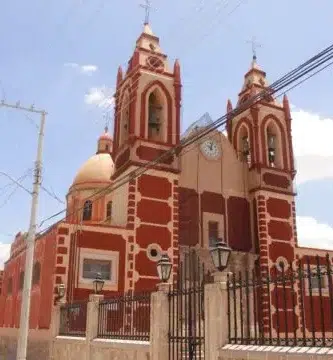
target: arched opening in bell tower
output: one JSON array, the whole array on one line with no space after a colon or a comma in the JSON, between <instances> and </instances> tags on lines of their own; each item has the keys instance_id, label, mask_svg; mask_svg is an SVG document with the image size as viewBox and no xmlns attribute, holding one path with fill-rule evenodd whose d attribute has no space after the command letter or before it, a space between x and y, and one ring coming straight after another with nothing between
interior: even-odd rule
<instances>
[{"instance_id":1,"label":"arched opening in bell tower","mask_svg":"<svg viewBox=\"0 0 333 360\"><path fill-rule=\"evenodd\" d=\"M251 149L250 137L250 133L248 128L249 127L244 124L242 124L239 130L238 135L238 142L237 140L238 146L238 152L240 160L246 163L250 166L252 162Z\"/></svg>"},{"instance_id":2,"label":"arched opening in bell tower","mask_svg":"<svg viewBox=\"0 0 333 360\"><path fill-rule=\"evenodd\" d=\"M130 99L129 94L127 91L126 93L123 97L122 103L122 107L120 120L119 133L119 144L120 146L127 141L129 134L129 119L130 115L129 111L130 107Z\"/></svg>"},{"instance_id":3,"label":"arched opening in bell tower","mask_svg":"<svg viewBox=\"0 0 333 360\"><path fill-rule=\"evenodd\" d=\"M265 138L266 136L266 156L267 162L269 167L273 167L283 169L282 155L281 138L281 134L279 129L276 123L272 120L267 124Z\"/></svg>"},{"instance_id":4,"label":"arched opening in bell tower","mask_svg":"<svg viewBox=\"0 0 333 360\"><path fill-rule=\"evenodd\" d=\"M150 93L148 100L148 139L156 141L162 141L164 136L163 125L163 113L164 109L163 104L163 99L160 91L156 88L155 90Z\"/></svg>"}]
</instances>

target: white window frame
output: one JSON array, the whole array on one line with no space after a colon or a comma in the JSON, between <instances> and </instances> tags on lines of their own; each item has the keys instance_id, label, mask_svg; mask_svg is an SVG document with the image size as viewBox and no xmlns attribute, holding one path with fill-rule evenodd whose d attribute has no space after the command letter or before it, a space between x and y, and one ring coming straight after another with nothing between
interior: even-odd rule
<instances>
[{"instance_id":1,"label":"white window frame","mask_svg":"<svg viewBox=\"0 0 333 360\"><path fill-rule=\"evenodd\" d=\"M224 215L222 214L218 214L206 212L203 212L204 235L203 244L204 242L204 247L209 248L210 241L209 240L209 221L216 222L218 223L218 237L223 239L225 242L224 235Z\"/></svg>"},{"instance_id":2,"label":"white window frame","mask_svg":"<svg viewBox=\"0 0 333 360\"><path fill-rule=\"evenodd\" d=\"M90 249L81 249L80 253L79 270L79 287L92 289L93 285L93 279L88 279L83 277L83 269L84 259L97 260L111 261L111 280L105 280L103 290L110 291L118 291L118 279L119 257L119 252L113 251L100 250Z\"/></svg>"}]
</instances>

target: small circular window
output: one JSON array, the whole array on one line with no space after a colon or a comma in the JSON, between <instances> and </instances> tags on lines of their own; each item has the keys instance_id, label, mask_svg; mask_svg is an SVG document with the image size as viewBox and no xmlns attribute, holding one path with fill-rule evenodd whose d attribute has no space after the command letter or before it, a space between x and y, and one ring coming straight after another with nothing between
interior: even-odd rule
<instances>
[{"instance_id":1,"label":"small circular window","mask_svg":"<svg viewBox=\"0 0 333 360\"><path fill-rule=\"evenodd\" d=\"M161 255L161 249L159 245L155 244L152 244L148 246L147 250L147 254L148 258L152 261L158 261L160 259Z\"/></svg>"},{"instance_id":2,"label":"small circular window","mask_svg":"<svg viewBox=\"0 0 333 360\"><path fill-rule=\"evenodd\" d=\"M150 256L153 257L157 257L158 255L158 251L155 249L151 249L150 252Z\"/></svg>"},{"instance_id":3,"label":"small circular window","mask_svg":"<svg viewBox=\"0 0 333 360\"><path fill-rule=\"evenodd\" d=\"M289 265L287 259L283 257L278 257L276 261L276 266L279 271L286 271Z\"/></svg>"}]
</instances>

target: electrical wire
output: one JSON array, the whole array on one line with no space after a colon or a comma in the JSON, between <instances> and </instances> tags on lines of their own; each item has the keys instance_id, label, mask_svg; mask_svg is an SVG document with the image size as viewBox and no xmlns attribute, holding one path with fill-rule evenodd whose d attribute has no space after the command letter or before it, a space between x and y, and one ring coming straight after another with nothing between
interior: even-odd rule
<instances>
[{"instance_id":1,"label":"electrical wire","mask_svg":"<svg viewBox=\"0 0 333 360\"><path fill-rule=\"evenodd\" d=\"M200 131L198 135L191 138L187 141L181 141L180 144L173 148L147 164L137 172L133 171L126 179L126 175L118 180L119 184L113 184L96 192L96 193L87 198L92 199L97 195L107 193L114 191L126 183L139 176L149 169L151 167L165 159L166 157L174 154L178 150L180 150L184 147L188 146L192 143L201 139L212 131L216 129L226 121L227 115L233 117L244 111L251 106L263 99L268 94L266 89L239 106L230 113L219 118L213 124L209 125L202 131ZM304 70L299 76L295 77L298 71L310 64L312 61L316 60L321 56L326 54L329 48L333 49L333 45L326 49L284 76L272 84L269 89L269 93L272 94L274 87L277 87L276 92L283 89L284 81L287 81L287 86L290 82L288 76L292 76L294 80L297 79L304 75ZM42 221L40 226L45 222L65 212L65 209ZM323 69L317 71L317 73L323 70ZM311 70L314 69L312 65Z\"/></svg>"},{"instance_id":2,"label":"electrical wire","mask_svg":"<svg viewBox=\"0 0 333 360\"><path fill-rule=\"evenodd\" d=\"M33 169L28 169L24 175L18 179L17 180L10 176L8 173L0 171L0 176L4 176L8 178L11 182L11 183L17 185L15 186L19 187L31 195L31 191L27 188L23 186L20 182L22 177L25 177L29 175L28 173L33 171L31 170ZM8 184L4 186L9 186L9 184Z\"/></svg>"},{"instance_id":3,"label":"electrical wire","mask_svg":"<svg viewBox=\"0 0 333 360\"><path fill-rule=\"evenodd\" d=\"M197 132L194 136L181 140L179 144L175 146L158 157L154 160L149 162L142 167L133 171L128 175L120 177L117 181L110 185L97 191L86 199L92 199L92 201L96 201L100 197L112 192L134 179L138 177L155 165L157 165L170 156L177 155L186 147L201 140L210 133L226 123L228 117L234 117L242 113L247 109L265 99L267 95L271 96L276 93L276 97L280 96L279 92L289 85L306 75L311 71L317 68L333 58L333 44L327 48L277 80L270 86L239 105L227 114L224 115L205 128ZM46 222L66 212L66 209L65 209L45 219L40 223L40 227ZM53 227L66 219L66 217L53 224L39 233L41 234L49 230ZM326 66L316 71L317 74L329 66L327 64ZM76 211L82 211L83 207L81 207ZM72 215L71 213L66 216Z\"/></svg>"},{"instance_id":4,"label":"electrical wire","mask_svg":"<svg viewBox=\"0 0 333 360\"><path fill-rule=\"evenodd\" d=\"M52 190L52 192L46 188L42 185L41 184L41 189L44 189L42 190L48 194L48 195L59 202L59 203L64 204L66 203L57 196L56 195Z\"/></svg>"},{"instance_id":5,"label":"electrical wire","mask_svg":"<svg viewBox=\"0 0 333 360\"><path fill-rule=\"evenodd\" d=\"M18 189L23 187L25 190L31 194L31 192L22 185L21 182L30 175L31 175L32 171L32 169L28 169L25 173L24 175L23 175L12 183L15 187L5 199L0 205L0 209L4 207L16 192Z\"/></svg>"}]
</instances>

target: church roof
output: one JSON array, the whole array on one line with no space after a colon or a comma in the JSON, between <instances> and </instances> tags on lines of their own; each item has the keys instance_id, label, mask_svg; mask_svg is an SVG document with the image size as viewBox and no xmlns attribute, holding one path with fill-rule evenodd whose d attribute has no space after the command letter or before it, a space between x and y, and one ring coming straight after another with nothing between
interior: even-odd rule
<instances>
[{"instance_id":1,"label":"church roof","mask_svg":"<svg viewBox=\"0 0 333 360\"><path fill-rule=\"evenodd\" d=\"M89 158L80 168L77 173L74 179L72 186L89 183L90 184L102 184L109 183L112 181L110 179L114 172L114 164L113 160L111 156L112 146L112 138L108 131L108 127L105 127L104 133L99 137L97 145L97 153Z\"/></svg>"},{"instance_id":2,"label":"church roof","mask_svg":"<svg viewBox=\"0 0 333 360\"><path fill-rule=\"evenodd\" d=\"M96 183L96 185L99 183L108 183L111 181L110 178L114 171L114 163L110 154L108 153L100 153L94 155L87 160L81 167L78 171L74 179L72 186L78 185L84 183Z\"/></svg>"}]
</instances>

